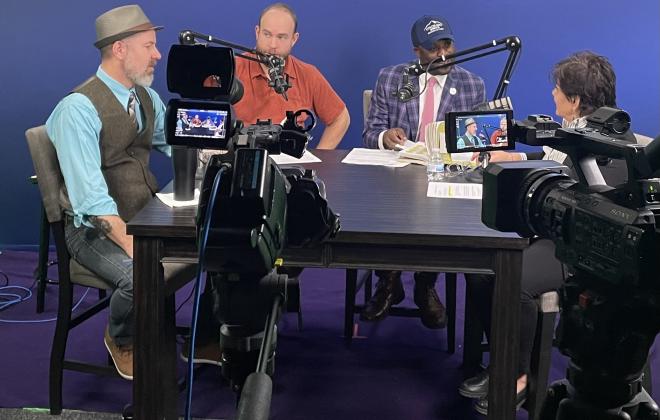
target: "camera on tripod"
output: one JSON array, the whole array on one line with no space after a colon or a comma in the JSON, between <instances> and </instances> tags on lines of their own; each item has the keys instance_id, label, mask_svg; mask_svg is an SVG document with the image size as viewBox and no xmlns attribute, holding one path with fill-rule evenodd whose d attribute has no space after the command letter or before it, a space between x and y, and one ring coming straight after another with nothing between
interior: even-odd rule
<instances>
[{"instance_id":1,"label":"camera on tripod","mask_svg":"<svg viewBox=\"0 0 660 420\"><path fill-rule=\"evenodd\" d=\"M273 124L268 120L244 127L241 121L234 118L231 104L237 102L242 94L240 82L234 79L234 54L231 48L202 45L173 45L169 53L167 73L168 89L181 95L182 99L171 99L166 108L166 137L168 144L193 148L215 149L225 151L211 157L202 184L197 217L199 265L210 277L216 294L214 315L221 325L219 346L222 350L222 372L240 396L238 418L267 418L272 385L269 376L273 374L276 339L276 323L283 308L291 301L298 302L299 291L297 279L275 272L284 247L317 246L339 231L339 218L327 204L324 184L313 171L300 168L280 168L269 155L282 153L301 158L311 137L308 132L314 127L314 115L308 110L288 111L283 125Z\"/></svg>"},{"instance_id":2,"label":"camera on tripod","mask_svg":"<svg viewBox=\"0 0 660 420\"><path fill-rule=\"evenodd\" d=\"M645 147L630 142L630 117L624 111L603 107L588 117L585 128L563 128L549 117L542 115L530 116L526 121L514 123L509 129L509 137L528 145L547 146L565 153L568 158L563 164L546 160L492 163L485 169L483 181L482 221L488 226L499 231L515 232L525 237L537 236L552 240L556 247L556 257L569 268L570 275L560 292L562 309L557 334L559 351L570 357L567 379L551 385L541 415L542 419L647 419L659 417L658 407L642 386L644 368L650 348L660 328L660 181L660 136ZM598 163L611 159L622 161L626 167L626 179L620 185L612 186L592 181L599 179Z\"/></svg>"}]
</instances>

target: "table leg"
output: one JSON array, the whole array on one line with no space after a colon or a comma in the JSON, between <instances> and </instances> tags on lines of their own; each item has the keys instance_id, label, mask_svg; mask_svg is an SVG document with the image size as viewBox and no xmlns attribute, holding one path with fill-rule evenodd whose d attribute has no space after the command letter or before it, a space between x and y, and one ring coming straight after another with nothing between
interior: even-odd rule
<instances>
[{"instance_id":1,"label":"table leg","mask_svg":"<svg viewBox=\"0 0 660 420\"><path fill-rule=\"evenodd\" d=\"M178 419L175 362L176 343L173 336L174 332L173 314L174 310L174 297L165 297L165 286L161 261L163 250L162 242L158 239L134 237L134 304L136 317L134 347L134 380L133 397L135 418L145 420Z\"/></svg>"},{"instance_id":2,"label":"table leg","mask_svg":"<svg viewBox=\"0 0 660 420\"><path fill-rule=\"evenodd\" d=\"M353 333L354 312L355 304L355 299L357 280L357 269L346 269L346 284L344 313L344 337L346 340L347 344L350 344L352 339Z\"/></svg>"},{"instance_id":3,"label":"table leg","mask_svg":"<svg viewBox=\"0 0 660 420\"><path fill-rule=\"evenodd\" d=\"M494 284L490 352L490 365L489 402L488 419L515 419L515 385L518 374L517 364L519 356L520 308L520 287L522 271L522 250L497 250L494 256L495 286Z\"/></svg>"}]
</instances>

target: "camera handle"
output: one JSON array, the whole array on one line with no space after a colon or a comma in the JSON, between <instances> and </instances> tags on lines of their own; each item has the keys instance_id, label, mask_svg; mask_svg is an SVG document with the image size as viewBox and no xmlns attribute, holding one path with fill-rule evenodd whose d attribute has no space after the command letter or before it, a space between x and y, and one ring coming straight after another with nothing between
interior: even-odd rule
<instances>
[{"instance_id":1,"label":"camera handle","mask_svg":"<svg viewBox=\"0 0 660 420\"><path fill-rule=\"evenodd\" d=\"M642 420L659 418L660 412L657 405L642 386L649 351L658 329L656 301L647 294L635 294L613 288L602 287L602 280L593 279L580 273L568 279L561 291L561 316L557 331L558 347L570 360L565 379L552 383L542 407L540 420L568 420L592 418L609 420L628 419Z\"/></svg>"}]
</instances>

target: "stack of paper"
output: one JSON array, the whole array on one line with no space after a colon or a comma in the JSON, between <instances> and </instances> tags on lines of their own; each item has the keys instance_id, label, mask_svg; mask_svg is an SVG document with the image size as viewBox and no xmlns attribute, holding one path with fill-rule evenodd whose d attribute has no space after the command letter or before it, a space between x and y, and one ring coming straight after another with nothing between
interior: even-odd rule
<instances>
[{"instance_id":1,"label":"stack of paper","mask_svg":"<svg viewBox=\"0 0 660 420\"><path fill-rule=\"evenodd\" d=\"M409 164L406 162L402 162L398 160L398 152L391 150L370 149L360 148L354 148L349 153L341 162L346 164L367 165L383 166L394 167L403 167Z\"/></svg>"},{"instance_id":2,"label":"stack of paper","mask_svg":"<svg viewBox=\"0 0 660 420\"><path fill-rule=\"evenodd\" d=\"M429 157L428 151L426 145L423 143L414 143L413 145L404 149L399 152L399 160L403 162L414 163L423 165L427 164ZM471 152L458 153L450 154L445 152L441 154L443 161L446 165L457 164L467 167L476 167L478 164L477 160L472 160L473 153Z\"/></svg>"},{"instance_id":3,"label":"stack of paper","mask_svg":"<svg viewBox=\"0 0 660 420\"><path fill-rule=\"evenodd\" d=\"M399 160L406 161L413 163L425 165L428 161L429 157L426 147L424 143L412 143L411 141L412 145L402 150L398 153Z\"/></svg>"}]
</instances>

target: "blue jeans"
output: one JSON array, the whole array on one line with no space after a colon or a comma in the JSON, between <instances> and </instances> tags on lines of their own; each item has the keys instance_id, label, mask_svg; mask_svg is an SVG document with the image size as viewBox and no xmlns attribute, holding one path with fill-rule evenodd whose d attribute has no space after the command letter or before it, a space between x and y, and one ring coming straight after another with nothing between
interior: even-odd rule
<instances>
[{"instance_id":1,"label":"blue jeans","mask_svg":"<svg viewBox=\"0 0 660 420\"><path fill-rule=\"evenodd\" d=\"M92 228L82 225L76 229L71 218L66 217L65 238L70 253L77 262L99 276L102 280L106 281L113 291L110 301L109 326L109 334L117 345L127 345L132 344L134 327L133 310L133 261L118 245L96 228Z\"/></svg>"}]
</instances>

